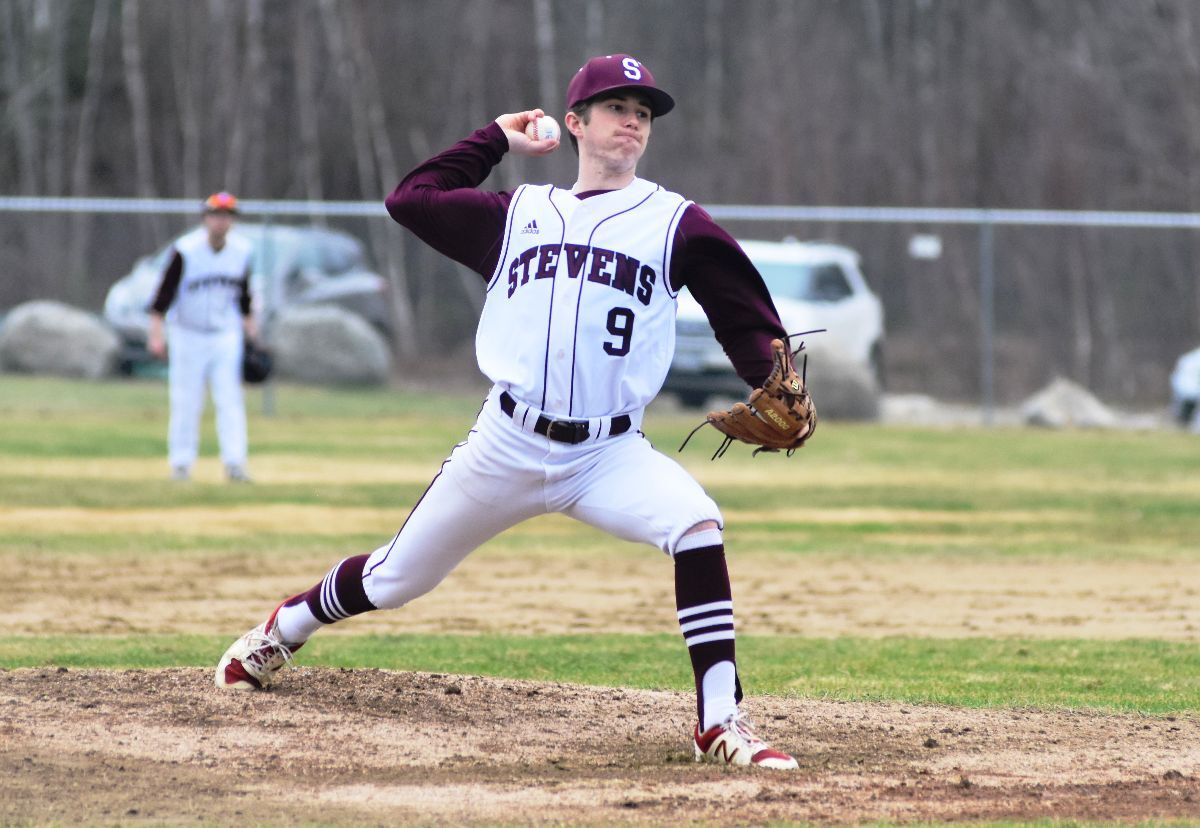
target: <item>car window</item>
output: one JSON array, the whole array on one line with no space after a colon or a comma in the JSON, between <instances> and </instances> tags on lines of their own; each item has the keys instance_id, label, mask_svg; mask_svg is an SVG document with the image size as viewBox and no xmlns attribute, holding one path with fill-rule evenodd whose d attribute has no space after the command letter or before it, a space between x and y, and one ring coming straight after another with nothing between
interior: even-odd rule
<instances>
[{"instance_id":1,"label":"car window","mask_svg":"<svg viewBox=\"0 0 1200 828\"><path fill-rule=\"evenodd\" d=\"M755 265L761 274L772 297L792 299L810 299L813 272L813 268L807 265L792 263L756 262Z\"/></svg>"},{"instance_id":2,"label":"car window","mask_svg":"<svg viewBox=\"0 0 1200 828\"><path fill-rule=\"evenodd\" d=\"M852 292L851 288L841 267L833 264L819 266L814 269L811 286L812 298L816 300L829 302L842 300L850 296Z\"/></svg>"},{"instance_id":3,"label":"car window","mask_svg":"<svg viewBox=\"0 0 1200 828\"><path fill-rule=\"evenodd\" d=\"M838 301L849 297L853 291L842 269L837 264L810 264L767 262L757 262L756 266L762 275L769 291L773 297L811 301Z\"/></svg>"}]
</instances>

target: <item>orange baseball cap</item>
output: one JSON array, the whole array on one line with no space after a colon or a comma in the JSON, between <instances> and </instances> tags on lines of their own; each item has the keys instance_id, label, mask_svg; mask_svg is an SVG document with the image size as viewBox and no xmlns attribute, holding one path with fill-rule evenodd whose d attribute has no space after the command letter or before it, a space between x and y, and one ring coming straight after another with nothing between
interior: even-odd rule
<instances>
[{"instance_id":1,"label":"orange baseball cap","mask_svg":"<svg viewBox=\"0 0 1200 828\"><path fill-rule=\"evenodd\" d=\"M208 213L215 212L225 212L233 214L238 213L238 199L228 192L222 191L211 195L204 201L204 212Z\"/></svg>"}]
</instances>

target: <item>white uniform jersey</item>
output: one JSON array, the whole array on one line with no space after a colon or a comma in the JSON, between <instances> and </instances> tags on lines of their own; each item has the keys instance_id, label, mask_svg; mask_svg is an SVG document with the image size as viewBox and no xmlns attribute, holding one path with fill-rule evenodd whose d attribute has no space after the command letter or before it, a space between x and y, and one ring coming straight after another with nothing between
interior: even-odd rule
<instances>
[{"instance_id":1,"label":"white uniform jersey","mask_svg":"<svg viewBox=\"0 0 1200 828\"><path fill-rule=\"evenodd\" d=\"M637 179L625 188L582 199L551 185L522 185L511 197L497 269L491 278L476 338L478 362L484 374L519 400L554 415L565 417L602 417L638 411L660 391L673 355L676 300L668 281L673 236L689 201L648 181Z\"/></svg>"},{"instance_id":2,"label":"white uniform jersey","mask_svg":"<svg viewBox=\"0 0 1200 828\"><path fill-rule=\"evenodd\" d=\"M214 251L209 243L206 228L200 227L184 236L174 245L183 258L183 268L176 296L167 314L168 321L192 331L214 333L241 329L242 322L240 299L253 254L252 243L234 232L227 234L224 247L219 251Z\"/></svg>"}]
</instances>

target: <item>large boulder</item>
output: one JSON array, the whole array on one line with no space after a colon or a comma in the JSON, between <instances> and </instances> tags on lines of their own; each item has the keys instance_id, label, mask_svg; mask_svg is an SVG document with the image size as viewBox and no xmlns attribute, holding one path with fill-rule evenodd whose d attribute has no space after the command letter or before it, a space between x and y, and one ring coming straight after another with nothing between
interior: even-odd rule
<instances>
[{"instance_id":1,"label":"large boulder","mask_svg":"<svg viewBox=\"0 0 1200 828\"><path fill-rule=\"evenodd\" d=\"M1025 423L1029 425L1058 429L1071 427L1084 428L1114 428L1121 425L1121 418L1101 402L1085 388L1062 377L1057 377L1043 389L1025 401L1020 409Z\"/></svg>"},{"instance_id":2,"label":"large boulder","mask_svg":"<svg viewBox=\"0 0 1200 828\"><path fill-rule=\"evenodd\" d=\"M119 337L105 322L95 315L56 301L33 301L18 306L8 313L0 330L0 369L17 372L97 379L112 375L116 371L121 345Z\"/></svg>"},{"instance_id":3,"label":"large boulder","mask_svg":"<svg viewBox=\"0 0 1200 828\"><path fill-rule=\"evenodd\" d=\"M810 344L793 359L797 372L804 372L820 419L841 420L875 420L880 418L882 407L882 389L868 366L847 359L831 349ZM805 366L805 354L809 357Z\"/></svg>"},{"instance_id":4,"label":"large boulder","mask_svg":"<svg viewBox=\"0 0 1200 828\"><path fill-rule=\"evenodd\" d=\"M358 314L330 305L298 305L284 308L272 328L271 339L276 371L279 377L312 384L357 385L385 384L391 375L391 356L386 340Z\"/></svg>"}]
</instances>

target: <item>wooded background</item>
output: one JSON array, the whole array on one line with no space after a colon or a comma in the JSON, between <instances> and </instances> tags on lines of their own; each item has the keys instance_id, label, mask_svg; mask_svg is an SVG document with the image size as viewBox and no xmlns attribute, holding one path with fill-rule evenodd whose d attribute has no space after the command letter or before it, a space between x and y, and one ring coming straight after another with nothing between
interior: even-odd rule
<instances>
[{"instance_id":1,"label":"wooded background","mask_svg":"<svg viewBox=\"0 0 1200 828\"><path fill-rule=\"evenodd\" d=\"M311 0L0 0L0 195L195 197L226 188L247 199L382 200L408 168L502 113L540 105L561 117L566 80L588 56L618 51L638 55L677 99L677 110L658 122L641 174L702 203L1200 211L1200 2L1193 0ZM1002 402L1030 394L1057 373L1117 401L1165 401L1167 372L1178 353L1200 344L1197 231L1003 228L997 229L997 396ZM972 227L729 223L739 237L837 239L858 249L889 316L888 367L891 389L971 399L979 385L978 236ZM0 213L0 311L28 298L55 298L98 311L108 286L143 255L195 220L194 216ZM395 285L399 357L414 360L468 341L483 294L477 280L435 256L385 219L335 222L368 241L375 264ZM505 190L526 179L572 183L575 158L566 147L549 160L508 159L484 186ZM912 260L905 250L913 232L941 233L945 252L937 261Z\"/></svg>"}]
</instances>

